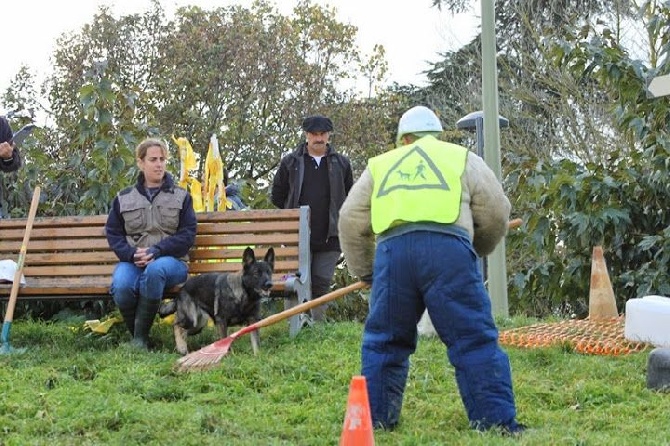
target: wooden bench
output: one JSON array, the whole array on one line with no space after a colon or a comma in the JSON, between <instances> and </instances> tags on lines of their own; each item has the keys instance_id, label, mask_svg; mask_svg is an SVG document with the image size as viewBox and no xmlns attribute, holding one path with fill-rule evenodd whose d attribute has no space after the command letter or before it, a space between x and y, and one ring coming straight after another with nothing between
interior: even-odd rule
<instances>
[{"instance_id":1,"label":"wooden bench","mask_svg":"<svg viewBox=\"0 0 670 446\"><path fill-rule=\"evenodd\" d=\"M275 267L273 295L285 297L285 308L311 300L309 229L309 207L304 206L299 209L274 209L197 213L198 226L195 245L190 252L189 270L191 275L209 272L235 272L240 270L243 250L248 246L253 246L257 257L262 258L270 246L275 250ZM112 272L119 258L110 250L104 231L107 215L48 217L35 219L27 249L24 266L25 285L20 288L18 298L25 300L40 300L49 299L64 300L111 299L109 288ZM11 259L17 262L26 224L26 219L2 219L0 223L0 259ZM309 316L303 314L289 319L290 332L293 337L305 323L310 323ZM0 284L0 300L7 300L10 294L11 284ZM164 297L173 297L179 289L168 290Z\"/></svg>"}]
</instances>

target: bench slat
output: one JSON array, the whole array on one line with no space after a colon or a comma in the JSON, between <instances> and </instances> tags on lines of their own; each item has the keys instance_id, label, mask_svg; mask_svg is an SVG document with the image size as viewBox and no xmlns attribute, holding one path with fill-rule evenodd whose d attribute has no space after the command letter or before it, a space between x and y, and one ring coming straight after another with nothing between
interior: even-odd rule
<instances>
[{"instance_id":1,"label":"bench slat","mask_svg":"<svg viewBox=\"0 0 670 446\"><path fill-rule=\"evenodd\" d=\"M116 264L116 262L105 265L72 265L26 266L23 271L27 281L32 285L28 278L47 277L62 277L71 280L93 276L105 276L109 280ZM216 272L236 272L241 270L241 262L217 262L205 261L199 262L189 262L189 273ZM296 273L296 261L276 261L275 266L276 275Z\"/></svg>"},{"instance_id":2,"label":"bench slat","mask_svg":"<svg viewBox=\"0 0 670 446\"><path fill-rule=\"evenodd\" d=\"M42 296L62 296L76 298L83 295L88 298L103 299L108 299L112 297L109 295L110 275L103 276L90 276L83 278L69 277L58 280L52 277L31 277L27 284L21 288L21 298L29 296L35 297ZM284 276L276 273L273 277L273 291L281 291L285 289ZM11 289L11 284L3 282L0 286L0 294L8 294ZM167 296L172 296L177 292L178 288L174 288L166 293Z\"/></svg>"},{"instance_id":3,"label":"bench slat","mask_svg":"<svg viewBox=\"0 0 670 446\"><path fill-rule=\"evenodd\" d=\"M222 234L250 233L257 234L264 233L283 232L294 233L298 231L299 221L281 221L267 222L245 221L243 222L230 222L208 223L199 223L197 232L200 234Z\"/></svg>"},{"instance_id":4,"label":"bench slat","mask_svg":"<svg viewBox=\"0 0 670 446\"><path fill-rule=\"evenodd\" d=\"M115 264L119 261L112 251L108 251L80 252L38 253L29 252L27 256L29 266L64 265L68 265L77 264L81 265L107 263ZM201 247L191 251L189 255L191 261L219 259L230 260L242 259L244 249L238 248L210 249ZM298 247L284 247L282 248L275 248L275 255L277 259L290 259L294 262L298 260ZM265 255L266 249L254 249L257 258L261 258Z\"/></svg>"},{"instance_id":5,"label":"bench slat","mask_svg":"<svg viewBox=\"0 0 670 446\"><path fill-rule=\"evenodd\" d=\"M49 217L36 217L33 223L33 230L48 227L67 227L69 228L85 226L104 226L107 219L107 215L89 215L87 216L71 216ZM26 219L4 219L0 221L0 228L5 229L17 229L24 230L26 226Z\"/></svg>"}]
</instances>

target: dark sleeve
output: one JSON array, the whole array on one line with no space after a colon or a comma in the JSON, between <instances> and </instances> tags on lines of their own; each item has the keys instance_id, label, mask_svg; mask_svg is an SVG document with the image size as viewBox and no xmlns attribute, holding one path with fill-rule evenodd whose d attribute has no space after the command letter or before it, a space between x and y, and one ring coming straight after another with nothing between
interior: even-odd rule
<instances>
[{"instance_id":1,"label":"dark sleeve","mask_svg":"<svg viewBox=\"0 0 670 446\"><path fill-rule=\"evenodd\" d=\"M105 227L106 236L110 247L116 254L120 261L127 262L133 262L133 257L136 248L132 246L127 242L125 228L125 222L120 210L118 198L116 196L112 204Z\"/></svg>"},{"instance_id":2,"label":"dark sleeve","mask_svg":"<svg viewBox=\"0 0 670 446\"><path fill-rule=\"evenodd\" d=\"M271 192L271 202L278 208L284 208L287 199L289 187L288 169L284 160L282 160L273 180Z\"/></svg>"},{"instance_id":3,"label":"dark sleeve","mask_svg":"<svg viewBox=\"0 0 670 446\"><path fill-rule=\"evenodd\" d=\"M18 170L21 165L21 160L18 148L14 147L11 159L7 160L0 160L0 170L5 172L9 172Z\"/></svg>"},{"instance_id":4,"label":"dark sleeve","mask_svg":"<svg viewBox=\"0 0 670 446\"><path fill-rule=\"evenodd\" d=\"M165 238L155 245L159 250L159 256L170 256L178 258L186 256L193 245L194 246L197 227L197 221L193 205L191 194L186 194L180 214L179 225L175 234Z\"/></svg>"},{"instance_id":5,"label":"dark sleeve","mask_svg":"<svg viewBox=\"0 0 670 446\"><path fill-rule=\"evenodd\" d=\"M0 143L5 142L9 142L13 137L13 132L9 123L6 118L2 117L0 117Z\"/></svg>"},{"instance_id":6,"label":"dark sleeve","mask_svg":"<svg viewBox=\"0 0 670 446\"><path fill-rule=\"evenodd\" d=\"M11 159L7 160L0 160L0 169L4 172L9 172L18 170L21 165L21 160L19 151L17 147L14 147ZM0 143L5 142L9 142L13 137L13 132L9 123L4 117L0 117Z\"/></svg>"},{"instance_id":7,"label":"dark sleeve","mask_svg":"<svg viewBox=\"0 0 670 446\"><path fill-rule=\"evenodd\" d=\"M353 185L353 175L351 165L349 159L345 157L345 169L344 178L345 194L348 195Z\"/></svg>"}]
</instances>

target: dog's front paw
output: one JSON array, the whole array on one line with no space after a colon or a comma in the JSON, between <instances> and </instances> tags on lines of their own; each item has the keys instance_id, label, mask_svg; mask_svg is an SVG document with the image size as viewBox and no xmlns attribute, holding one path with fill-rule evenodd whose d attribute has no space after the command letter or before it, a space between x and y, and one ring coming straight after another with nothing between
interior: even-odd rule
<instances>
[{"instance_id":1,"label":"dog's front paw","mask_svg":"<svg viewBox=\"0 0 670 446\"><path fill-rule=\"evenodd\" d=\"M188 349L186 348L176 348L177 352L183 356L187 354L188 354Z\"/></svg>"}]
</instances>

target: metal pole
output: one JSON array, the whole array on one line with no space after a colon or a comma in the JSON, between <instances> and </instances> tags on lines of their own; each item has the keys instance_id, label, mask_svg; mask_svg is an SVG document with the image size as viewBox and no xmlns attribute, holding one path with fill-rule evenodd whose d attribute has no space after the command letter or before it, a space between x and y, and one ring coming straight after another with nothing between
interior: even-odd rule
<instances>
[{"instance_id":1,"label":"metal pole","mask_svg":"<svg viewBox=\"0 0 670 446\"><path fill-rule=\"evenodd\" d=\"M482 50L482 89L484 120L484 159L500 181L502 174L500 152L500 139L498 117L498 96L496 50L495 27L495 5L494 0L481 0L482 20L481 44ZM488 288L491 300L493 314L499 316L509 316L507 289L505 243L504 238L487 258Z\"/></svg>"},{"instance_id":2,"label":"metal pole","mask_svg":"<svg viewBox=\"0 0 670 446\"><path fill-rule=\"evenodd\" d=\"M476 139L476 150L477 155L485 159L484 152L484 138L483 113L478 113L474 112L476 113L471 114L474 118L475 129ZM484 282L486 283L488 278L488 271L487 258L483 256L480 260L480 267L482 274Z\"/></svg>"},{"instance_id":3,"label":"metal pole","mask_svg":"<svg viewBox=\"0 0 670 446\"><path fill-rule=\"evenodd\" d=\"M485 159L484 150L484 132L483 119L483 115L479 115L475 120L476 143L477 149L477 155Z\"/></svg>"}]
</instances>

